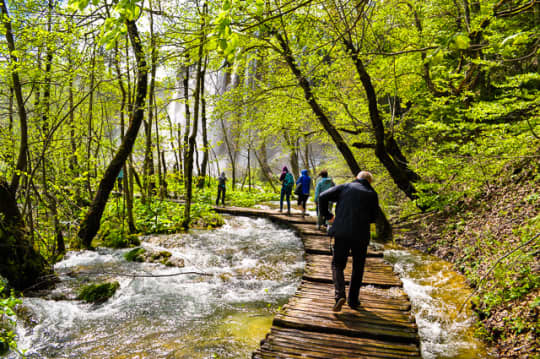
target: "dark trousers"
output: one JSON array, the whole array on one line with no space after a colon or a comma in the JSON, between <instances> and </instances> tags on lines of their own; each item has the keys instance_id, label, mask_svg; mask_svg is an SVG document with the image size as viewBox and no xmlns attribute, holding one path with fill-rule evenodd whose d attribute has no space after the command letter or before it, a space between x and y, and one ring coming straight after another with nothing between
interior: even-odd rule
<instances>
[{"instance_id":1,"label":"dark trousers","mask_svg":"<svg viewBox=\"0 0 540 359\"><path fill-rule=\"evenodd\" d=\"M298 198L297 202L300 207L301 205L304 211L306 209L306 205L309 194L300 194L299 196L298 194Z\"/></svg>"},{"instance_id":2,"label":"dark trousers","mask_svg":"<svg viewBox=\"0 0 540 359\"><path fill-rule=\"evenodd\" d=\"M290 205L291 189L286 189L282 186L281 190L280 201L280 208L281 212L283 209L283 201L285 197L286 199L287 205L287 209L290 213Z\"/></svg>"},{"instance_id":3,"label":"dark trousers","mask_svg":"<svg viewBox=\"0 0 540 359\"><path fill-rule=\"evenodd\" d=\"M224 204L226 189L225 187L218 186L218 190L216 202L216 205L218 205L220 198L221 195L222 204L224 205Z\"/></svg>"},{"instance_id":4,"label":"dark trousers","mask_svg":"<svg viewBox=\"0 0 540 359\"><path fill-rule=\"evenodd\" d=\"M349 253L351 251L353 258L353 263L352 274L349 289L348 303L357 304L359 300L358 297L363 275L369 241L363 241L356 238L352 239L348 238L335 238L332 263L332 272L335 289L335 299L342 298L346 298L345 291L345 287L344 270L346 266Z\"/></svg>"},{"instance_id":5,"label":"dark trousers","mask_svg":"<svg viewBox=\"0 0 540 359\"><path fill-rule=\"evenodd\" d=\"M316 205L316 210L318 218L317 221L318 226L325 225L326 225L326 220L323 218L322 213L322 212L319 207L319 203L317 200ZM333 204L332 202L328 202L328 212L330 213L332 212Z\"/></svg>"}]
</instances>

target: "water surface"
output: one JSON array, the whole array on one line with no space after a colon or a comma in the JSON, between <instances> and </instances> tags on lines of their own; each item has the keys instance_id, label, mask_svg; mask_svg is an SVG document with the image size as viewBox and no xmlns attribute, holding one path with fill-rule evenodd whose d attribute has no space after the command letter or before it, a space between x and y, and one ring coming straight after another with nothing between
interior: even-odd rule
<instances>
[{"instance_id":1,"label":"water surface","mask_svg":"<svg viewBox=\"0 0 540 359\"><path fill-rule=\"evenodd\" d=\"M304 265L301 240L290 230L281 228L264 219L239 218L227 218L226 226L213 231L196 231L191 234L165 235L143 238L143 247L169 251L176 257L184 259L185 268L171 268L159 264L127 262L123 257L126 250L103 249L70 253L55 268L63 281L56 290L56 296L66 295L68 299L75 298L77 289L84 283L106 280L120 281L120 290L104 304L93 305L74 300L48 300L37 298L24 299L28 320L19 322L20 347L27 350L27 358L38 358L248 358L270 328L273 314L296 291ZM168 277L125 277L117 274L166 275L185 271L196 272L208 275L191 274Z\"/></svg>"}]
</instances>

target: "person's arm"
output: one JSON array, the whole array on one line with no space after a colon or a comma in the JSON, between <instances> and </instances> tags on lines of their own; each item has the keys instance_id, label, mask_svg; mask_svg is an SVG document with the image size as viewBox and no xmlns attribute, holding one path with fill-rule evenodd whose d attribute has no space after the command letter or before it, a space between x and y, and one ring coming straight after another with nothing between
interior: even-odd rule
<instances>
[{"instance_id":1,"label":"person's arm","mask_svg":"<svg viewBox=\"0 0 540 359\"><path fill-rule=\"evenodd\" d=\"M279 177L280 182L283 182L285 178L286 174L286 172L285 172L281 173L280 179Z\"/></svg>"},{"instance_id":2,"label":"person's arm","mask_svg":"<svg viewBox=\"0 0 540 359\"><path fill-rule=\"evenodd\" d=\"M319 196L319 207L321 211L321 215L326 219L329 220L333 218L333 216L328 210L328 202L331 201L336 203L343 188L343 184L339 186L335 186L330 188L323 192Z\"/></svg>"}]
</instances>

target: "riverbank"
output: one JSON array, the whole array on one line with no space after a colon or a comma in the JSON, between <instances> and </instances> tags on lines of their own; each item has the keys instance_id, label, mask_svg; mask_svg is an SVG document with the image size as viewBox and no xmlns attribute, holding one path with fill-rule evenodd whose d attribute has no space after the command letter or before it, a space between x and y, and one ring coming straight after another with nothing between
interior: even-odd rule
<instances>
[{"instance_id":1,"label":"riverbank","mask_svg":"<svg viewBox=\"0 0 540 359\"><path fill-rule=\"evenodd\" d=\"M485 185L481 194L463 201L452 209L411 216L395 226L396 241L405 246L430 253L453 263L455 268L464 274L474 291L471 300L478 319L477 334L496 348L498 357L505 358L534 358L538 353L538 317L540 299L540 239L536 236L540 231L540 178L538 164L515 165L506 168L507 177L494 179Z\"/></svg>"}]
</instances>

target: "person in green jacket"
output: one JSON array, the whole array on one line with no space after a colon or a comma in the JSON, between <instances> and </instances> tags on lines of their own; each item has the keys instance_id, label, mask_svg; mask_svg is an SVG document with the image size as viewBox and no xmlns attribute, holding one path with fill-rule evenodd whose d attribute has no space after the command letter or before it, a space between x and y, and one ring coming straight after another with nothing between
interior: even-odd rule
<instances>
[{"instance_id":1,"label":"person in green jacket","mask_svg":"<svg viewBox=\"0 0 540 359\"><path fill-rule=\"evenodd\" d=\"M316 204L317 213L318 219L318 229L320 230L322 225L326 223L325 222L321 214L321 211L319 207L319 197L321 193L336 185L329 176L328 178L328 174L327 170L322 170L319 175L320 179L317 182L315 190L315 196L314 200ZM333 203L329 201L328 206L328 212L331 212Z\"/></svg>"}]
</instances>

